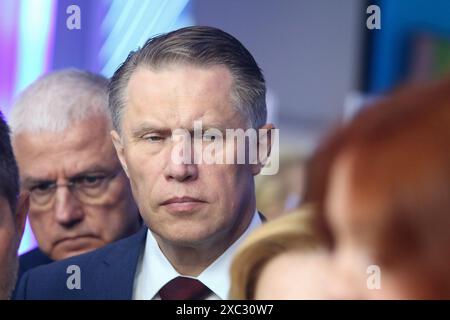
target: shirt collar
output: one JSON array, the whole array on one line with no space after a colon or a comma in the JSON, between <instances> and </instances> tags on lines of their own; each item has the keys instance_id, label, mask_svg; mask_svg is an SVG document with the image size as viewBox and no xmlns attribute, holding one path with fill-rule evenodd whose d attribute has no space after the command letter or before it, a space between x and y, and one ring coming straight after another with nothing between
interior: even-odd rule
<instances>
[{"instance_id":1,"label":"shirt collar","mask_svg":"<svg viewBox=\"0 0 450 320\"><path fill-rule=\"evenodd\" d=\"M149 300L154 298L162 287L167 283L180 275L174 268L162 252L153 235L148 229L147 234L145 248L141 257L141 261L138 266L135 279L134 292L134 298L140 300ZM255 212L251 221L245 232L217 259L196 278L209 288L217 297L223 300L227 299L230 286L230 276L229 272L234 253L247 236L256 228L262 224L258 212Z\"/></svg>"}]
</instances>

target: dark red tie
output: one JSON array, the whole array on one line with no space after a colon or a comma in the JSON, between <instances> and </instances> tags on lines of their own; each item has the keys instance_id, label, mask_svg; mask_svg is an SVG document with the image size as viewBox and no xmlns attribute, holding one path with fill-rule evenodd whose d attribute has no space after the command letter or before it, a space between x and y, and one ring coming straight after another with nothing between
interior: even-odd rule
<instances>
[{"instance_id":1,"label":"dark red tie","mask_svg":"<svg viewBox=\"0 0 450 320\"><path fill-rule=\"evenodd\" d=\"M202 283L195 279L184 277L176 277L160 289L159 294L162 300L201 300L207 297L212 291Z\"/></svg>"}]
</instances>

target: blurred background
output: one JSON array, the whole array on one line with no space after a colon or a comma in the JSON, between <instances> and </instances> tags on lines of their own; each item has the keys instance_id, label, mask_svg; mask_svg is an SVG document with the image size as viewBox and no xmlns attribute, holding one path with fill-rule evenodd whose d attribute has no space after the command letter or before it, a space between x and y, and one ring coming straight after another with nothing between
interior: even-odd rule
<instances>
[{"instance_id":1,"label":"blurred background","mask_svg":"<svg viewBox=\"0 0 450 320\"><path fill-rule=\"evenodd\" d=\"M332 126L350 117L368 101L390 91L404 82L429 80L443 76L450 66L450 0L382 0L376 1L354 0L112 0L0 0L0 109L6 116L15 96L41 75L54 70L71 67L89 70L110 77L129 52L140 46L151 36L189 25L208 25L218 27L237 37L252 53L263 70L267 81L269 118L280 130L281 167L278 175L257 177L258 208L270 218L296 207L301 200L304 162L320 138ZM380 7L380 29L369 29L366 23L371 14L366 11L371 4ZM36 244L28 226L19 252L25 252ZM79 14L80 25L73 24L72 14Z\"/></svg>"}]
</instances>

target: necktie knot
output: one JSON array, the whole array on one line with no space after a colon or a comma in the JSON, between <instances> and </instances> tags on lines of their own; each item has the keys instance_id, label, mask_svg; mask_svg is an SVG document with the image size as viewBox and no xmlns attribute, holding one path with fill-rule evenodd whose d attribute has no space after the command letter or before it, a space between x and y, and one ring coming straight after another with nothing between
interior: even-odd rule
<instances>
[{"instance_id":1,"label":"necktie knot","mask_svg":"<svg viewBox=\"0 0 450 320\"><path fill-rule=\"evenodd\" d=\"M201 300L207 297L207 296L213 292L209 288L199 281L195 279L184 277L176 277L170 281L160 289L159 294L162 300Z\"/></svg>"}]
</instances>

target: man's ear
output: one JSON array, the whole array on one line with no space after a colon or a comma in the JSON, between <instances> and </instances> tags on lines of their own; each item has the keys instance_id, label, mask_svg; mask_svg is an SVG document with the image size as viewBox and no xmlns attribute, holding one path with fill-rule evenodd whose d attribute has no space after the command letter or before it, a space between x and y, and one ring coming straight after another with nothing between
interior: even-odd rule
<instances>
[{"instance_id":1,"label":"man's ear","mask_svg":"<svg viewBox=\"0 0 450 320\"><path fill-rule=\"evenodd\" d=\"M19 197L18 202L16 209L15 216L15 224L19 241L20 244L20 239L22 238L25 226L27 214L29 210L30 200L30 196L28 192L22 192Z\"/></svg>"},{"instance_id":2,"label":"man's ear","mask_svg":"<svg viewBox=\"0 0 450 320\"><path fill-rule=\"evenodd\" d=\"M252 174L255 176L259 174L266 163L271 153L272 145L273 141L272 136L272 130L276 128L273 124L269 123L263 126L259 129L257 133L258 139L258 154L257 163L252 165Z\"/></svg>"},{"instance_id":3,"label":"man's ear","mask_svg":"<svg viewBox=\"0 0 450 320\"><path fill-rule=\"evenodd\" d=\"M120 136L116 130L112 130L110 133L116 152L122 167L128 177L129 177L129 175L127 165L125 159L124 148L121 137Z\"/></svg>"}]
</instances>

